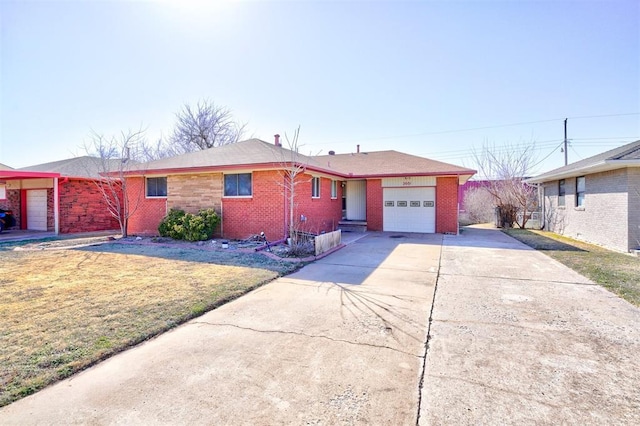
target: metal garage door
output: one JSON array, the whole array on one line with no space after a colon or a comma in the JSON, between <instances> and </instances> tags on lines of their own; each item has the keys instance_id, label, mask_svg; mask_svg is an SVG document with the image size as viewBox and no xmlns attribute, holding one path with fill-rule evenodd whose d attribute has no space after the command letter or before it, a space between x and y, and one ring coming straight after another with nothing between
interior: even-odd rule
<instances>
[{"instance_id":1,"label":"metal garage door","mask_svg":"<svg viewBox=\"0 0 640 426\"><path fill-rule=\"evenodd\" d=\"M26 202L27 206L27 229L32 230L36 230L47 231L47 189L43 190L27 190Z\"/></svg>"},{"instance_id":2,"label":"metal garage door","mask_svg":"<svg viewBox=\"0 0 640 426\"><path fill-rule=\"evenodd\" d=\"M384 188L383 193L383 231L402 232L410 232L435 233L435 187L413 188Z\"/></svg>"}]
</instances>

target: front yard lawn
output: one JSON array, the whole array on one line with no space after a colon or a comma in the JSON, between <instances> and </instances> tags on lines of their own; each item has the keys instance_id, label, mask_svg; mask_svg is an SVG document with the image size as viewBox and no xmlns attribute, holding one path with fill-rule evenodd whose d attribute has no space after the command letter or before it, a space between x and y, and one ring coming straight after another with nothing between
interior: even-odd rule
<instances>
[{"instance_id":1,"label":"front yard lawn","mask_svg":"<svg viewBox=\"0 0 640 426\"><path fill-rule=\"evenodd\" d=\"M293 271L300 265L273 260L261 255L235 252L215 252L182 247L162 247L114 243L69 250L16 251L11 249L21 244L1 245L0 288L0 407L29 394L203 313L279 276Z\"/></svg>"},{"instance_id":2,"label":"front yard lawn","mask_svg":"<svg viewBox=\"0 0 640 426\"><path fill-rule=\"evenodd\" d=\"M636 306L640 306L640 259L630 255L615 252L593 245L571 239L550 232L531 230L511 229L504 232L533 248L539 250L595 282L603 286Z\"/></svg>"}]
</instances>

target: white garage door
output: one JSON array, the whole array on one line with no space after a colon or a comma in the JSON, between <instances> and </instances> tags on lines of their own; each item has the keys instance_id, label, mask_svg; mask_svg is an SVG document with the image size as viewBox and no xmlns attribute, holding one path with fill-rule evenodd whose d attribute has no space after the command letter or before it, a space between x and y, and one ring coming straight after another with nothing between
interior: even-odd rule
<instances>
[{"instance_id":1,"label":"white garage door","mask_svg":"<svg viewBox=\"0 0 640 426\"><path fill-rule=\"evenodd\" d=\"M32 230L36 230L47 231L47 190L27 190L27 198L26 202L27 206L27 229Z\"/></svg>"},{"instance_id":2,"label":"white garage door","mask_svg":"<svg viewBox=\"0 0 640 426\"><path fill-rule=\"evenodd\" d=\"M404 232L435 233L435 187L421 187L417 188L384 188L383 193L383 231Z\"/></svg>"}]
</instances>

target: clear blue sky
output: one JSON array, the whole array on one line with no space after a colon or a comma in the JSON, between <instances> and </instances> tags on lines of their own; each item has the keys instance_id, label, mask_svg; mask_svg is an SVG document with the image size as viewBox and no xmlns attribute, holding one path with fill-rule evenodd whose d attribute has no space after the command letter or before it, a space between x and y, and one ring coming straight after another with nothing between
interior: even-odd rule
<instances>
[{"instance_id":1,"label":"clear blue sky","mask_svg":"<svg viewBox=\"0 0 640 426\"><path fill-rule=\"evenodd\" d=\"M91 129L107 135L131 128L145 127L150 141L171 131L175 112L184 104L207 98L232 109L237 120L248 122L249 135L271 142L275 133L290 134L300 124L303 153L354 152L358 143L363 151L393 149L474 168L471 152L486 141L497 146L535 142L540 162L537 173L563 165L563 157L557 148L563 137L563 119L569 116L570 162L640 138L640 5L639 1L433 1L411 2L383 1L226 2L20 1L0 1L1 48L0 89L0 162L16 168L77 156Z\"/></svg>"}]
</instances>

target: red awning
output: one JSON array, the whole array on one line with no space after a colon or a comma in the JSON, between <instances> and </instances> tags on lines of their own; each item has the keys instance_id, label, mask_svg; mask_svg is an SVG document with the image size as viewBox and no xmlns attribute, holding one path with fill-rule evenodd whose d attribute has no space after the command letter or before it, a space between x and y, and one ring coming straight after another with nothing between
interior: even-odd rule
<instances>
[{"instance_id":1,"label":"red awning","mask_svg":"<svg viewBox=\"0 0 640 426\"><path fill-rule=\"evenodd\" d=\"M23 179L46 178L52 178L61 177L60 173L46 172L27 171L11 170L0 170L0 179L6 179L4 180L13 179Z\"/></svg>"}]
</instances>

